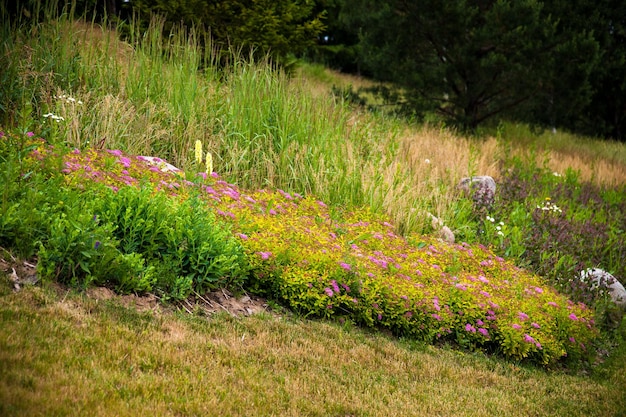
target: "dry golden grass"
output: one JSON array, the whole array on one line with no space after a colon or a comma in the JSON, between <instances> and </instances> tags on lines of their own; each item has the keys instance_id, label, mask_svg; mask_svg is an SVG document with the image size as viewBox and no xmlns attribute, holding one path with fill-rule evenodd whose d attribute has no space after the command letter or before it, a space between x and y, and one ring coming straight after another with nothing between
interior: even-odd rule
<instances>
[{"instance_id":1,"label":"dry golden grass","mask_svg":"<svg viewBox=\"0 0 626 417\"><path fill-rule=\"evenodd\" d=\"M95 300L71 293L59 293L32 287L15 294L9 293L5 281L0 299L0 415L74 415L115 416L136 415L149 411L151 415L306 416L475 416L494 415L517 416L615 416L626 405L618 384L626 382L624 373L615 373L604 379L520 367L494 359L411 343L343 325L297 319L268 313L241 319L221 313L208 318L164 311L143 313L125 308L113 301Z\"/></svg>"},{"instance_id":2,"label":"dry golden grass","mask_svg":"<svg viewBox=\"0 0 626 417\"><path fill-rule=\"evenodd\" d=\"M586 154L584 150L574 153L555 150L548 150L534 156L535 163L539 166L543 165L544 161L547 161L547 167L556 173L562 174L571 169L578 172L582 181L587 182L591 182L599 186L618 186L626 184L626 164L621 162L608 160L604 158ZM517 147L514 154L527 159L531 157L530 151Z\"/></svg>"}]
</instances>

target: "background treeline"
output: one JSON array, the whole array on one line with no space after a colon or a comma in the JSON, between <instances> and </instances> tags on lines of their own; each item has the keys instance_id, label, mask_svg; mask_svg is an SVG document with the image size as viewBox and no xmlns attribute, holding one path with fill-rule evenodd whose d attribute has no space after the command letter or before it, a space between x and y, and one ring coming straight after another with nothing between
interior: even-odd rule
<instances>
[{"instance_id":1,"label":"background treeline","mask_svg":"<svg viewBox=\"0 0 626 417\"><path fill-rule=\"evenodd\" d=\"M151 12L162 14L166 18L165 31L178 22L210 36L213 47L224 50L235 49L245 54L268 55L284 67L297 58L307 58L347 72L358 73L381 82L375 91L384 99L375 101L420 119L437 120L469 130L504 119L520 121L542 128L562 128L579 133L626 140L626 3L616 0L535 1L427 0L238 0L230 1L208 0L77 0L71 4L74 12L118 23L139 19L147 28ZM22 18L31 1L7 2L9 16ZM347 91L346 97L358 98L365 92Z\"/></svg>"}]
</instances>

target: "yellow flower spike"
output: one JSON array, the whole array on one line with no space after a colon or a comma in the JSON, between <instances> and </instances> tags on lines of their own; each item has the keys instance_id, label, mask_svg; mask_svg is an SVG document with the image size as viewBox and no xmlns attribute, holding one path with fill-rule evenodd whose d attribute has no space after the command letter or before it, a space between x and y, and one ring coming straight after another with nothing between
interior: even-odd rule
<instances>
[{"instance_id":1,"label":"yellow flower spike","mask_svg":"<svg viewBox=\"0 0 626 417\"><path fill-rule=\"evenodd\" d=\"M206 155L206 173L210 175L213 171L213 161L212 154L209 152L207 152Z\"/></svg>"},{"instance_id":2,"label":"yellow flower spike","mask_svg":"<svg viewBox=\"0 0 626 417\"><path fill-rule=\"evenodd\" d=\"M198 164L201 164L202 162L203 157L202 144L200 140L196 140L195 145L195 159Z\"/></svg>"}]
</instances>

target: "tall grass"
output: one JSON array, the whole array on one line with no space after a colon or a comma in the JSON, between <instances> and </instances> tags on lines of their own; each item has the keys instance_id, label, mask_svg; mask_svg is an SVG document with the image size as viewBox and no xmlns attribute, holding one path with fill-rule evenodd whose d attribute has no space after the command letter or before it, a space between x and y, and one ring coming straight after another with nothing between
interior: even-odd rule
<instances>
[{"instance_id":1,"label":"tall grass","mask_svg":"<svg viewBox=\"0 0 626 417\"><path fill-rule=\"evenodd\" d=\"M294 74L286 74L266 61L256 61L233 52L227 65L217 63L224 54L214 50L209 39L190 29L174 26L170 34L163 33L164 19L155 16L145 31L134 21L125 26L125 41L106 25L72 18L71 9L59 15L42 5L49 17L40 24L5 22L2 27L6 74L13 81L3 86L4 124L21 124L26 130L42 124L44 114L53 113L66 119L58 124L47 120L41 133L51 141L63 141L75 148L101 147L163 158L185 170L196 170L192 150L197 139L213 154L215 170L228 181L245 188L274 187L305 194L312 193L333 205L367 205L390 216L401 232L430 232L429 212L454 228L463 229L468 212L467 203L456 198L456 185L461 178L473 174L499 176L498 156L505 151L524 155L531 135L512 123L489 139L466 139L447 129L430 126L416 128L393 116L356 110L328 92L330 83L344 87L356 80L308 65ZM568 166L581 171L581 178L611 184L626 182L625 158L619 145L583 146L565 135L542 136L531 144L544 151L533 156L546 159L554 171L563 172ZM60 97L71 97L84 103L81 107ZM318 83L298 74L312 74Z\"/></svg>"},{"instance_id":2,"label":"tall grass","mask_svg":"<svg viewBox=\"0 0 626 417\"><path fill-rule=\"evenodd\" d=\"M306 81L273 68L268 62L256 62L233 53L232 63L225 67L216 65L215 53L207 39L198 39L194 31L175 28L169 36L163 37L163 20L155 17L145 32L131 23L127 42L120 41L105 28L88 22L76 23L65 14L40 26L39 30L47 36L33 36L28 27L16 27L9 39L20 51L29 51L28 69L18 67L19 78L24 80L20 88L33 98L32 125L49 111L65 119L59 123L48 122L49 130L43 133L52 141L61 140L76 148L94 147L118 148L133 154L148 154L161 157L184 169L195 169L191 151L196 140L201 140L214 157L216 171L230 181L247 188L272 187L303 193L313 193L328 202L344 205L367 205L396 214L400 223L410 225L416 213L425 216L415 196L412 169L398 158L403 148L398 134L403 130L401 122L391 117L353 112L342 100L328 96L313 97ZM31 73L51 74L46 82L28 83ZM73 67L50 70L48 62L69 62ZM57 74L74 74L66 82ZM47 41L54 37L57 47L50 48ZM402 206L393 207L393 201L403 200ZM25 109L25 103L18 103L16 110ZM75 101L69 101L58 97L72 97ZM75 105L78 99L84 106Z\"/></svg>"}]
</instances>

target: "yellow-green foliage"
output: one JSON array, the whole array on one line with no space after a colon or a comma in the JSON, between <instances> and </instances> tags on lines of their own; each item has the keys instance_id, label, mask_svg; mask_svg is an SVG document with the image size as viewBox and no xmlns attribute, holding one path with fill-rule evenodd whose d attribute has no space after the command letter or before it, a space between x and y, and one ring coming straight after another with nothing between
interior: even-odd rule
<instances>
[{"instance_id":1,"label":"yellow-green foliage","mask_svg":"<svg viewBox=\"0 0 626 417\"><path fill-rule=\"evenodd\" d=\"M541 279L518 268L483 247L464 244L448 245L425 237L413 236L407 239L397 235L390 223L366 210L344 213L334 211L315 198L289 194L281 190L242 193L233 185L217 181L203 187L220 214L233 222L252 265L253 276L250 285L280 299L302 313L321 317L340 316L370 326L386 327L395 332L430 341L451 339L464 346L498 351L516 359L530 358L546 365L568 355L580 356L596 335L591 310L581 304L574 304L545 284Z\"/></svg>"},{"instance_id":2,"label":"yellow-green foliage","mask_svg":"<svg viewBox=\"0 0 626 417\"><path fill-rule=\"evenodd\" d=\"M150 181L178 196L198 195L221 216L232 224L245 249L252 273L247 283L248 288L276 298L303 314L319 317L339 317L369 326L387 328L395 333L433 342L450 340L468 348L499 352L514 359L528 359L548 365L566 356L580 357L597 334L590 309L581 304L574 304L547 285L538 277L518 268L479 245L458 244L450 245L417 234L406 238L396 235L393 226L382 217L364 209L347 212L331 207L311 196L305 197L280 190L261 190L245 192L213 175L197 177L197 182L185 181L180 173L163 172L140 157L127 157L118 151L90 151L82 154L76 151L66 158L68 181L82 181L85 177L105 182L111 186L135 185L140 181ZM109 168L106 174L95 175L93 167ZM80 164L88 160L90 169Z\"/></svg>"}]
</instances>

